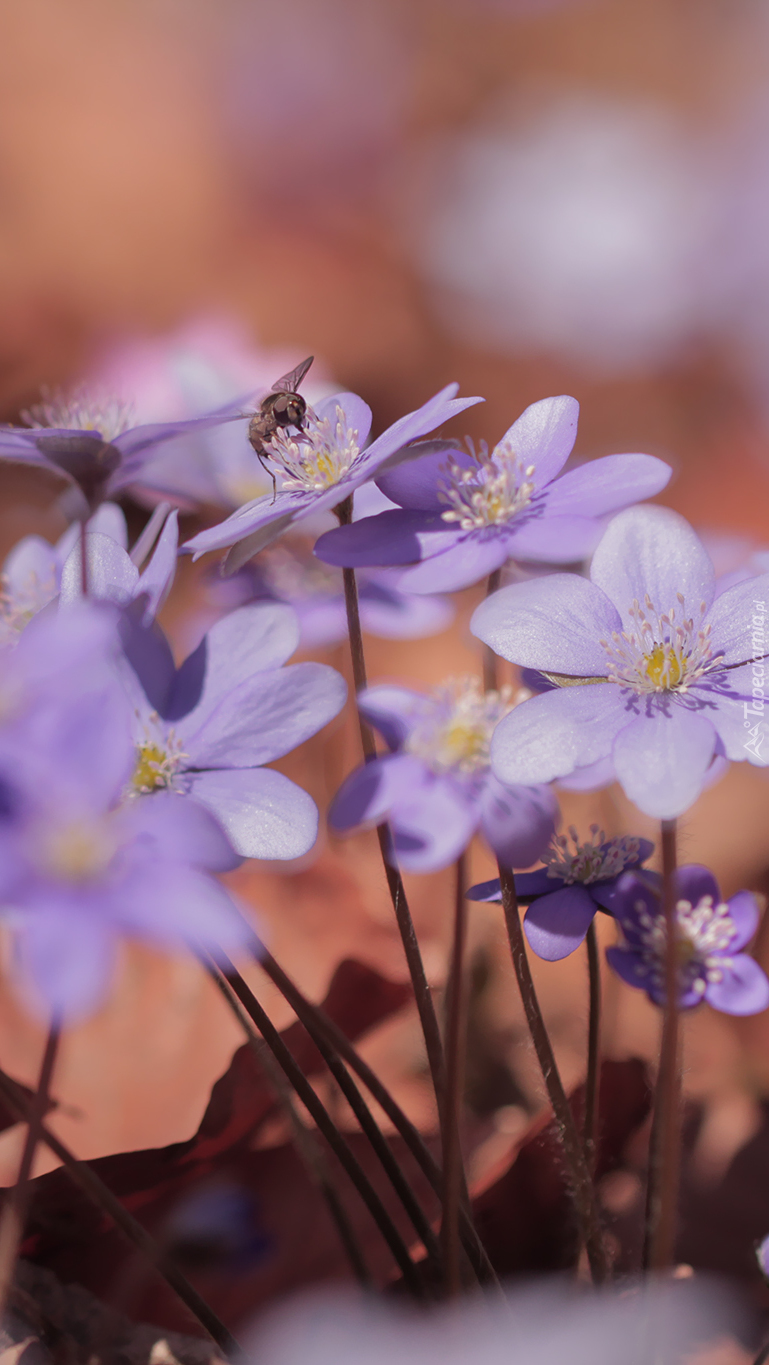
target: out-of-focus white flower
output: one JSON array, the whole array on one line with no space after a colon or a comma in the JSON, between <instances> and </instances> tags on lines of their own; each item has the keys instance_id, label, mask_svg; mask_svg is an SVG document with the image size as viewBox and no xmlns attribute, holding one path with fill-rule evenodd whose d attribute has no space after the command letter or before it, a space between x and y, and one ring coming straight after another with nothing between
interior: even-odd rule
<instances>
[{"instance_id":1,"label":"out-of-focus white flower","mask_svg":"<svg viewBox=\"0 0 769 1365\"><path fill-rule=\"evenodd\" d=\"M603 371L614 371L670 357L708 322L712 308L710 253L715 221L715 176L704 154L672 114L659 106L577 94L557 97L522 116L504 114L467 133L447 149L442 171L430 184L430 200L416 234L422 269L438 288L442 308L454 327L512 350L551 350Z\"/></svg>"},{"instance_id":2,"label":"out-of-focus white flower","mask_svg":"<svg viewBox=\"0 0 769 1365\"><path fill-rule=\"evenodd\" d=\"M509 1294L509 1301L468 1301L421 1316L341 1294L300 1298L266 1316L248 1345L251 1359L261 1365L393 1365L463 1365L476 1360L490 1365L646 1365L681 1365L684 1353L728 1330L729 1306L725 1293L716 1286L676 1282L649 1287L645 1292L595 1295L572 1286L539 1286Z\"/></svg>"}]
</instances>

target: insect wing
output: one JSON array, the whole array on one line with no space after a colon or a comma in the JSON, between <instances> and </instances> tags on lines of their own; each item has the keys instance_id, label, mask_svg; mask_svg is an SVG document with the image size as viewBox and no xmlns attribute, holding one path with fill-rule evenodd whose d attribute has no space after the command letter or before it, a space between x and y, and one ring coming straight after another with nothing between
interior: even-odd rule
<instances>
[{"instance_id":1,"label":"insect wing","mask_svg":"<svg viewBox=\"0 0 769 1365\"><path fill-rule=\"evenodd\" d=\"M300 385L314 360L314 356L310 356L302 362L294 369L273 384L271 391L281 393L296 393Z\"/></svg>"}]
</instances>

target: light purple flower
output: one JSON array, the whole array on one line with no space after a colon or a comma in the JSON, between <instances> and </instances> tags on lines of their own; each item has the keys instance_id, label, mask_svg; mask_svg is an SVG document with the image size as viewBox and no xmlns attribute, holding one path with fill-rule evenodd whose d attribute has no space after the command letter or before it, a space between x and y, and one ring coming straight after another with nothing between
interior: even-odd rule
<instances>
[{"instance_id":1,"label":"light purple flower","mask_svg":"<svg viewBox=\"0 0 769 1365\"><path fill-rule=\"evenodd\" d=\"M139 478L150 451L166 441L186 433L203 430L241 417L243 400L194 419L133 425L130 404L97 396L84 387L66 395L50 395L23 415L29 426L0 426L0 457L33 464L66 478L73 490L79 490L77 515L81 515L83 499L91 511Z\"/></svg>"},{"instance_id":2,"label":"light purple flower","mask_svg":"<svg viewBox=\"0 0 769 1365\"><path fill-rule=\"evenodd\" d=\"M489 745L494 727L514 702L509 691L483 693L477 678L451 679L427 695L398 686L372 686L358 696L361 713L378 729L392 752L363 765L349 776L333 801L329 816L330 826L338 832L388 821L398 862L406 871L427 872L446 866L459 856L479 829L500 860L511 866L530 866L541 854L553 833L558 805L547 786L509 786L498 781L489 769Z\"/></svg>"},{"instance_id":3,"label":"light purple flower","mask_svg":"<svg viewBox=\"0 0 769 1365\"><path fill-rule=\"evenodd\" d=\"M281 604L252 604L231 613L216 624L177 670L166 638L155 624L143 622L136 609L127 609L122 622L123 647L130 667L124 670L125 685L132 703L134 752L133 791L153 801L155 792L170 791L193 798L214 813L240 856L284 860L301 856L310 850L317 836L318 810L310 796L281 773L262 766L280 758L322 728L344 706L347 690L343 677L327 665L311 662L282 666L298 644L298 624L292 611Z\"/></svg>"},{"instance_id":4,"label":"light purple flower","mask_svg":"<svg viewBox=\"0 0 769 1365\"><path fill-rule=\"evenodd\" d=\"M528 407L489 454L484 444L478 451L446 450L446 443L427 443L424 456L390 470L376 480L381 490L401 508L349 526L336 528L320 538L315 553L327 563L358 566L413 565L401 578L402 591L430 593L464 588L501 567L510 558L565 564L590 554L602 532L602 517L659 492L669 481L671 468L654 457L641 454L608 456L580 466L558 477L572 450L577 431L578 405L575 399L563 396L543 400Z\"/></svg>"},{"instance_id":5,"label":"light purple flower","mask_svg":"<svg viewBox=\"0 0 769 1365\"><path fill-rule=\"evenodd\" d=\"M93 1009L103 999L111 981L118 941L123 934L168 947L202 943L215 954L221 946L229 953L243 945L244 931L225 890L207 873L228 870L240 861L217 822L202 806L166 792L148 801L124 800L135 761L130 708L114 678L105 691L79 693L68 687L27 711L21 731L6 727L0 734L0 841L3 851L0 879L0 914L13 933L17 980L32 1006L43 1015L68 1021ZM12 658L18 661L32 636L54 644L48 622L46 631L27 630Z\"/></svg>"},{"instance_id":6,"label":"light purple flower","mask_svg":"<svg viewBox=\"0 0 769 1365\"><path fill-rule=\"evenodd\" d=\"M501 589L477 609L470 624L474 634L508 660L544 672L558 687L524 703L499 724L492 746L492 767L502 782L551 782L609 758L628 797L647 814L664 820L682 814L700 794L715 754L765 767L769 760L761 705L753 699L754 665L763 672L764 630L754 604L769 601L769 574L737 585L716 597L713 567L694 530L674 512L657 506L626 510L613 520L594 555L589 581L574 575L554 575Z\"/></svg>"},{"instance_id":7,"label":"light purple flower","mask_svg":"<svg viewBox=\"0 0 769 1365\"><path fill-rule=\"evenodd\" d=\"M569 831L572 848L565 836L554 835L550 847L542 854L543 868L516 876L516 893L520 903L530 905L524 919L524 929L531 947L538 956L549 961L561 960L576 950L583 942L597 910L612 910L617 884L623 874L642 865L651 855L654 845L647 840L628 836L607 840L598 826L592 825L591 830L592 839L581 843L574 828ZM467 893L469 899L484 902L499 902L502 898L499 878L472 887Z\"/></svg>"},{"instance_id":8,"label":"light purple flower","mask_svg":"<svg viewBox=\"0 0 769 1365\"><path fill-rule=\"evenodd\" d=\"M212 550L233 546L225 561L226 571L233 572L297 521L315 513L331 510L351 495L358 486L374 478L386 468L411 456L404 448L482 399L455 397L459 386L452 383L415 411L401 418L366 447L371 425L371 409L357 396L346 392L320 400L301 434L281 429L270 444L270 464L278 482L277 495L269 494L246 504L218 526L202 531L185 546L197 556Z\"/></svg>"},{"instance_id":9,"label":"light purple flower","mask_svg":"<svg viewBox=\"0 0 769 1365\"><path fill-rule=\"evenodd\" d=\"M110 601L123 606L142 599L146 621L154 619L170 592L176 570L178 546L178 514L175 509L167 516L153 553L146 566L141 573L136 563L133 550L130 555L111 537L95 532L86 532L86 549L88 569L88 596L95 600ZM59 603L62 608L82 598L82 552L79 540L70 553L62 569Z\"/></svg>"},{"instance_id":10,"label":"light purple flower","mask_svg":"<svg viewBox=\"0 0 769 1365\"><path fill-rule=\"evenodd\" d=\"M691 865L677 869L675 917L678 952L679 1007L692 1008L704 1000L714 1008L734 1016L758 1013L769 1007L769 980L754 959L742 951L754 936L760 918L754 895L744 890L723 903L716 880L706 867ZM644 990L655 1004L665 1004L666 929L661 897L661 878L629 872L621 876L613 897L611 910L622 930L622 946L606 949L608 962L627 984Z\"/></svg>"},{"instance_id":11,"label":"light purple flower","mask_svg":"<svg viewBox=\"0 0 769 1365\"><path fill-rule=\"evenodd\" d=\"M267 548L230 578L224 580L219 573L212 574L204 589L206 607L189 623L194 628L198 619L216 620L226 610L251 601L283 601L296 612L300 628L299 647L310 650L333 645L347 639L347 618L341 571L321 563L312 553L312 541L289 534ZM357 577L361 621L364 632L386 639L415 639L436 634L448 628L454 616L453 606L446 597L404 594L398 588L399 572L394 570L364 571Z\"/></svg>"}]
</instances>

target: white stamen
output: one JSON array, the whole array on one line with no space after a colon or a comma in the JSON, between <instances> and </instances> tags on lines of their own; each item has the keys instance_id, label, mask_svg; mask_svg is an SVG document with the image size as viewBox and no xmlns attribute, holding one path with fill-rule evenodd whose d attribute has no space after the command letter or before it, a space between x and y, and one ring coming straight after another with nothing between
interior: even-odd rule
<instances>
[{"instance_id":1,"label":"white stamen","mask_svg":"<svg viewBox=\"0 0 769 1365\"><path fill-rule=\"evenodd\" d=\"M0 645L15 644L19 636L31 619L56 596L58 589L55 575L52 571L47 577L41 579L35 572L31 572L22 584L12 587L6 574L0 575Z\"/></svg>"},{"instance_id":2,"label":"white stamen","mask_svg":"<svg viewBox=\"0 0 769 1365\"><path fill-rule=\"evenodd\" d=\"M676 945L679 968L679 985L682 993L693 991L702 996L710 982L721 981L725 968L730 968L732 961L729 955L730 946L737 933L737 928L730 915L728 903L714 903L713 896L705 895L696 904L681 898L675 905ZM666 947L667 939L665 918L660 909L657 915L640 915L636 927L641 939L640 947L634 943L632 951L641 953L645 967L651 974L651 983L660 995L664 995Z\"/></svg>"},{"instance_id":3,"label":"white stamen","mask_svg":"<svg viewBox=\"0 0 769 1365\"><path fill-rule=\"evenodd\" d=\"M335 422L333 426L329 418L319 418L308 410L306 425L299 436L290 436L287 429L280 428L272 439L265 444L270 462L278 467L278 477L282 477L282 490L323 491L339 483L360 455L358 431L348 427L343 409L337 404Z\"/></svg>"},{"instance_id":4,"label":"white stamen","mask_svg":"<svg viewBox=\"0 0 769 1365\"><path fill-rule=\"evenodd\" d=\"M610 642L604 639L599 642L607 654L609 663L608 680L641 694L658 693L672 691L683 693L708 675L722 671L721 655L713 655L710 640L711 626L702 624L707 608L704 602L700 606L698 621L686 616L685 599L677 593L677 604L664 613L659 614L649 596L644 597L644 607L635 599L630 613L635 629L628 632L613 632Z\"/></svg>"},{"instance_id":5,"label":"white stamen","mask_svg":"<svg viewBox=\"0 0 769 1365\"><path fill-rule=\"evenodd\" d=\"M627 866L638 863L640 855L640 842L637 838L626 836L607 841L604 832L594 823L589 829L593 840L580 843L576 830L571 826L568 831L568 838L562 835L554 835L550 847L542 857L549 877L558 878L569 884L577 883L588 884L617 877ZM574 849L568 848L570 839Z\"/></svg>"},{"instance_id":6,"label":"white stamen","mask_svg":"<svg viewBox=\"0 0 769 1365\"><path fill-rule=\"evenodd\" d=\"M187 789L181 770L189 755L183 751L181 743L173 727L164 731L157 713L153 712L149 717L142 737L136 744L136 764L126 796L129 798L162 790L182 792Z\"/></svg>"},{"instance_id":7,"label":"white stamen","mask_svg":"<svg viewBox=\"0 0 769 1365\"><path fill-rule=\"evenodd\" d=\"M404 746L406 751L424 760L434 772L441 774L451 771L464 775L475 775L488 767L491 736L498 722L522 697L513 697L512 689L506 686L499 691L484 692L478 679L473 676L447 680L424 699L417 721Z\"/></svg>"},{"instance_id":8,"label":"white stamen","mask_svg":"<svg viewBox=\"0 0 769 1365\"><path fill-rule=\"evenodd\" d=\"M448 522L458 522L460 529L465 531L506 524L530 505L535 489L532 478L535 472L535 465L525 465L506 440L501 441L490 454L486 443L482 442L477 451L468 439L470 452L477 464L477 468L464 468L453 456L449 456L444 481L438 487L439 500L448 504L449 510L442 513L442 519Z\"/></svg>"},{"instance_id":9,"label":"white stamen","mask_svg":"<svg viewBox=\"0 0 769 1365\"><path fill-rule=\"evenodd\" d=\"M134 424L134 405L130 402L89 390L85 385L66 393L42 388L43 401L22 412L21 416L28 426L35 428L57 428L87 431L96 431L109 442Z\"/></svg>"}]
</instances>

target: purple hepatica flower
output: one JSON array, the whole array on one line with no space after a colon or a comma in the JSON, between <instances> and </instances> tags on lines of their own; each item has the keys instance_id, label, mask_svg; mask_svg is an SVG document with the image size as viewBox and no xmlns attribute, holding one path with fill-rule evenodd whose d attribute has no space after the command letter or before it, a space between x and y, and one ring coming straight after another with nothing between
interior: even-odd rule
<instances>
[{"instance_id":1,"label":"purple hepatica flower","mask_svg":"<svg viewBox=\"0 0 769 1365\"><path fill-rule=\"evenodd\" d=\"M627 510L614 519L594 555L589 582L575 575L554 575L501 589L475 611L471 630L501 656L545 673L558 687L532 698L501 722L492 742L492 767L503 782L553 781L610 757L617 777L629 798L646 814L663 819L680 815L700 795L715 754L764 766L769 762L761 718L751 714L754 601L769 599L769 574L735 586L716 598L713 566L693 529L674 512L655 506Z\"/></svg>"},{"instance_id":2,"label":"purple hepatica flower","mask_svg":"<svg viewBox=\"0 0 769 1365\"><path fill-rule=\"evenodd\" d=\"M328 821L336 831L389 821L397 861L406 871L427 872L446 866L459 856L479 828L498 857L511 866L529 866L539 857L552 835L558 807L548 786L508 786L498 781L489 769L489 744L494 727L513 703L509 690L483 693L477 678L453 679L426 695L396 686L374 686L359 695L358 702L362 714L379 730L392 752L363 765L347 778L332 804Z\"/></svg>"},{"instance_id":3,"label":"purple hepatica flower","mask_svg":"<svg viewBox=\"0 0 769 1365\"><path fill-rule=\"evenodd\" d=\"M654 846L648 840L627 836L607 841L597 825L591 827L592 840L580 843L575 829L568 830L573 849L565 836L554 836L550 848L542 855L543 869L516 875L516 890L520 903L530 904L524 920L524 927L530 946L539 957L551 961L560 960L575 951L583 942L597 910L611 910L618 879L628 870L638 868L650 857ZM498 902L502 899L499 878L472 887L468 893L469 900Z\"/></svg>"},{"instance_id":4,"label":"purple hepatica flower","mask_svg":"<svg viewBox=\"0 0 769 1365\"><path fill-rule=\"evenodd\" d=\"M178 547L178 514L175 509L167 517L156 546L144 570L140 572L133 558L111 537L95 532L86 532L86 548L88 571L88 594L92 599L113 602L124 606L133 601L143 600L145 621L153 620L171 590L176 568ZM82 598L82 551L79 542L71 551L62 569L59 602L65 608Z\"/></svg>"},{"instance_id":5,"label":"purple hepatica flower","mask_svg":"<svg viewBox=\"0 0 769 1365\"><path fill-rule=\"evenodd\" d=\"M320 538L315 553L329 564L364 566L417 564L400 579L403 591L428 593L461 589L501 567L508 558L570 564L592 552L602 528L601 517L659 492L669 481L671 468L654 457L641 454L608 456L580 466L557 479L572 449L577 429L578 403L564 396L540 401L528 407L493 450L446 451L446 443L426 443L427 454L377 477L378 486L401 508L349 526L336 528Z\"/></svg>"},{"instance_id":6,"label":"purple hepatica flower","mask_svg":"<svg viewBox=\"0 0 769 1365\"><path fill-rule=\"evenodd\" d=\"M218 526L202 531L185 546L197 556L212 550L233 546L225 561L226 571L233 572L297 521L315 513L332 510L352 494L358 486L373 479L387 467L411 456L403 449L481 399L455 397L459 385L451 384L414 412L402 417L366 447L371 425L371 410L358 396L345 392L319 401L301 433L280 429L268 446L270 466L278 482L277 494L264 496L246 504Z\"/></svg>"},{"instance_id":7,"label":"purple hepatica flower","mask_svg":"<svg viewBox=\"0 0 769 1365\"><path fill-rule=\"evenodd\" d=\"M166 441L190 431L203 430L242 416L241 403L233 404L199 418L133 426L130 404L96 397L83 387L68 396L47 395L44 401L23 414L28 427L0 426L0 457L37 465L65 478L79 490L90 510L137 480L150 451Z\"/></svg>"},{"instance_id":8,"label":"purple hepatica flower","mask_svg":"<svg viewBox=\"0 0 769 1365\"><path fill-rule=\"evenodd\" d=\"M744 890L723 903L716 880L708 869L694 864L677 870L675 912L679 970L679 1006L684 1009L698 1005L703 999L715 1009L738 1016L761 1012L769 1006L769 980L754 959L742 951L754 936L760 918L754 895ZM660 878L629 872L620 877L613 896L611 911L622 929L623 945L607 949L607 960L627 984L645 990L654 1004L664 1005L666 937Z\"/></svg>"},{"instance_id":9,"label":"purple hepatica flower","mask_svg":"<svg viewBox=\"0 0 769 1365\"><path fill-rule=\"evenodd\" d=\"M130 708L113 675L112 686L102 693L79 694L68 688L46 706L31 709L19 731L0 733L0 822L4 844L10 845L12 857L3 856L0 877L0 913L13 932L20 980L36 1010L66 1021L90 1011L103 999L110 982L119 937L127 935L168 947L202 943L215 954L219 947L237 952L245 935L225 890L209 874L235 867L240 860L214 818L201 806L167 792L149 802L124 800L135 761ZM18 658L30 631L13 655Z\"/></svg>"},{"instance_id":10,"label":"purple hepatica flower","mask_svg":"<svg viewBox=\"0 0 769 1365\"><path fill-rule=\"evenodd\" d=\"M142 622L136 609L128 609L123 618L123 645L130 668L125 671L125 682L133 705L135 758L132 786L135 794L153 798L156 792L170 791L192 797L214 813L241 857L288 860L307 854L317 837L318 811L310 796L281 773L265 767L316 733L342 709L348 692L343 677L330 667L313 661L281 667L298 646L298 626L293 612L283 605L252 604L231 613L216 624L177 671L165 637L155 624Z\"/></svg>"},{"instance_id":11,"label":"purple hepatica flower","mask_svg":"<svg viewBox=\"0 0 769 1365\"><path fill-rule=\"evenodd\" d=\"M302 537L287 535L280 541L268 547L229 579L223 580L217 572L207 586L207 595L211 608L231 607L251 601L281 601L291 606L298 616L300 630L299 647L312 650L339 643L347 638L347 619L341 571L323 564L312 554L312 542ZM436 634L448 628L454 616L453 605L444 597L431 597L403 594L398 587L399 572L391 570L367 571L359 575L358 588L361 620L364 632L381 638L410 639Z\"/></svg>"}]
</instances>

